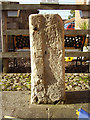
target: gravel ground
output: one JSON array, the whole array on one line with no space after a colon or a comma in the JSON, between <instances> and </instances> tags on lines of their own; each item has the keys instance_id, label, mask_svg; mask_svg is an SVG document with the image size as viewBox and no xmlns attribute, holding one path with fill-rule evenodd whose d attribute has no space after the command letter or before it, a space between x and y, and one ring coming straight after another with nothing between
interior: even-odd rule
<instances>
[{"instance_id":1,"label":"gravel ground","mask_svg":"<svg viewBox=\"0 0 90 120\"><path fill-rule=\"evenodd\" d=\"M1 77L0 82L0 90L5 91L25 91L29 90L30 92L31 88L31 74L29 73L23 73L15 74L17 73L13 74L15 73L11 74L2 74L0 77ZM90 82L90 74L83 73L77 74L79 73L72 73L74 74L69 73L67 74L65 74L65 88L66 86L65 90L68 91L77 91L90 90L90 86L89 88Z\"/></svg>"},{"instance_id":2,"label":"gravel ground","mask_svg":"<svg viewBox=\"0 0 90 120\"><path fill-rule=\"evenodd\" d=\"M22 91L25 90L23 91L27 90L31 90L31 74L18 74L14 73L16 74L1 74L0 85L0 90L5 91Z\"/></svg>"},{"instance_id":3,"label":"gravel ground","mask_svg":"<svg viewBox=\"0 0 90 120\"><path fill-rule=\"evenodd\" d=\"M69 73L65 75L65 82L66 90L73 91L87 90L90 90L90 74L82 73L72 73L74 74Z\"/></svg>"}]
</instances>

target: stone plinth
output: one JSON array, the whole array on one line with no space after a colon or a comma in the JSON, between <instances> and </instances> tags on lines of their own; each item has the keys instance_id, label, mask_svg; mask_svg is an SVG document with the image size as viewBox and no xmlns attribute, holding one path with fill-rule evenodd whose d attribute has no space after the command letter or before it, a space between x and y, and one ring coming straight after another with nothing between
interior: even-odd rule
<instances>
[{"instance_id":1,"label":"stone plinth","mask_svg":"<svg viewBox=\"0 0 90 120\"><path fill-rule=\"evenodd\" d=\"M57 14L47 14L45 15L41 14L37 14L39 15L33 14L35 15L30 15L29 20L30 38L31 62L31 72L32 70L31 77L31 103L56 103L60 102L65 99L65 84L64 77L65 73L64 66L64 30L63 23L61 17Z\"/></svg>"}]
</instances>

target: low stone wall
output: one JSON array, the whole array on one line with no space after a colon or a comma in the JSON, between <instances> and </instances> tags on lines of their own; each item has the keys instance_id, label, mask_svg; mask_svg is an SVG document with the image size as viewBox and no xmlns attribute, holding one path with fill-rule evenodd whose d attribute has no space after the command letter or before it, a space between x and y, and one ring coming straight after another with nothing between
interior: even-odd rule
<instances>
[{"instance_id":1,"label":"low stone wall","mask_svg":"<svg viewBox=\"0 0 90 120\"><path fill-rule=\"evenodd\" d=\"M5 91L30 91L31 89L31 74L29 73L9 73L11 74L7 73L9 74L1 74L0 77L0 90ZM66 73L65 76L65 86L67 91L75 91L86 90L90 90L89 83L90 85L90 73Z\"/></svg>"}]
</instances>

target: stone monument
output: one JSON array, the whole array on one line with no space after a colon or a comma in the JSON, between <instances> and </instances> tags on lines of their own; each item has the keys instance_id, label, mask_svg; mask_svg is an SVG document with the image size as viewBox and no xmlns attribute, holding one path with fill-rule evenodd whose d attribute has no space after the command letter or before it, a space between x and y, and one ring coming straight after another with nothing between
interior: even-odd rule
<instances>
[{"instance_id":1,"label":"stone monument","mask_svg":"<svg viewBox=\"0 0 90 120\"><path fill-rule=\"evenodd\" d=\"M58 14L32 14L34 15L30 15L29 20L30 42L31 58L31 103L51 104L54 103L54 104L62 101L65 100L65 83L64 79L65 73L64 52L64 29L63 22L61 18Z\"/></svg>"}]
</instances>

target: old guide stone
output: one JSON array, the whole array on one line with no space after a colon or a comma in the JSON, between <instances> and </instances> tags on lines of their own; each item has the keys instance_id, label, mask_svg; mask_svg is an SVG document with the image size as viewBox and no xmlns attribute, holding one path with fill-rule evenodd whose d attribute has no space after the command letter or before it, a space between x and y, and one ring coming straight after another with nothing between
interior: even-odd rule
<instances>
[{"instance_id":1,"label":"old guide stone","mask_svg":"<svg viewBox=\"0 0 90 120\"><path fill-rule=\"evenodd\" d=\"M33 14L35 15L30 15L29 20L30 37L31 59L31 72L32 70L31 77L31 103L56 103L64 100L65 98L65 85L64 76L65 72L64 67L64 30L63 23L61 17L57 14L47 14L45 15L41 14L37 14L39 15Z\"/></svg>"}]
</instances>

